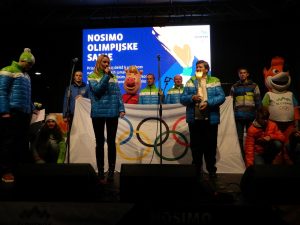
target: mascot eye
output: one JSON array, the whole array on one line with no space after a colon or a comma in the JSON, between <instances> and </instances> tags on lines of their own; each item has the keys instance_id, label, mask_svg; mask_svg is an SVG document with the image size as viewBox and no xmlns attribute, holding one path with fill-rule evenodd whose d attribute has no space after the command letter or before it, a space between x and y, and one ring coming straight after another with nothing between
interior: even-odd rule
<instances>
[{"instance_id":1,"label":"mascot eye","mask_svg":"<svg viewBox=\"0 0 300 225\"><path fill-rule=\"evenodd\" d=\"M278 74L280 71L278 69L274 69L271 71L275 74Z\"/></svg>"}]
</instances>

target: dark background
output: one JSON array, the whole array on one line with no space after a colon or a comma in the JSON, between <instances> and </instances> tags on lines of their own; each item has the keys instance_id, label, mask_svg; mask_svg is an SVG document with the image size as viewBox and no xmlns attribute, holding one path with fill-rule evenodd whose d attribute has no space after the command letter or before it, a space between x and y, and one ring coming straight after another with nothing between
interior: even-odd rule
<instances>
[{"instance_id":1,"label":"dark background","mask_svg":"<svg viewBox=\"0 0 300 225\"><path fill-rule=\"evenodd\" d=\"M251 79L258 83L263 95L266 91L263 79L263 68L270 66L271 58L277 55L284 56L292 78L291 88L299 102L300 92L300 63L299 4L295 1L231 1L227 0L197 1L109 1L77 0L71 1L67 0L39 1L29 0L19 1L13 0L7 1L3 0L0 4L1 9L0 22L1 29L0 40L0 68L10 65L12 60L17 60L25 47L31 48L36 60L36 64L30 73L32 80L33 101L42 102L47 112L62 112L64 91L71 77L72 59L76 57L80 59L74 69L81 69L82 43L82 29L91 28L126 27L205 24L211 24L211 58L212 74L220 78L227 96L231 84L238 80L237 69L241 65L249 67ZM43 72L41 76L34 75L35 71Z\"/></svg>"}]
</instances>

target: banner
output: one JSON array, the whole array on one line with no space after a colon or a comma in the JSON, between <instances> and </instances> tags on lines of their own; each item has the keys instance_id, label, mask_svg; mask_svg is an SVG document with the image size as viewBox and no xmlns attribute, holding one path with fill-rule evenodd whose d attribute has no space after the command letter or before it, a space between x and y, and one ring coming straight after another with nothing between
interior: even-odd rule
<instances>
[{"instance_id":1,"label":"banner","mask_svg":"<svg viewBox=\"0 0 300 225\"><path fill-rule=\"evenodd\" d=\"M120 118L116 137L117 155L116 170L119 171L122 163L165 164L192 164L191 151L189 147L189 136L188 125L186 122L185 111L186 107L179 104L162 104L162 120L159 119L159 105L149 105L125 104L126 116L122 119ZM245 167L241 154L236 131L231 97L227 97L225 102L221 105L221 122L219 126L218 138L217 161L218 173L244 173ZM70 163L90 163L97 171L95 151L95 138L92 123L90 116L90 100L85 98L78 98L76 101L73 123L70 135ZM107 156L107 147L105 143L105 169L108 165Z\"/></svg>"}]
</instances>

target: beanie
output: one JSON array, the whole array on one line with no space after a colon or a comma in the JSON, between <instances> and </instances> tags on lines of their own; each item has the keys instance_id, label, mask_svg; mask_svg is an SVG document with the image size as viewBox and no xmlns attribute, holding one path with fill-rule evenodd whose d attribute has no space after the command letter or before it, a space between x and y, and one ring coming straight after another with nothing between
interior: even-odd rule
<instances>
[{"instance_id":1,"label":"beanie","mask_svg":"<svg viewBox=\"0 0 300 225\"><path fill-rule=\"evenodd\" d=\"M53 120L53 121L57 122L57 119L55 114L49 114L46 118L45 122L46 121L47 122L49 120Z\"/></svg>"},{"instance_id":2,"label":"beanie","mask_svg":"<svg viewBox=\"0 0 300 225\"><path fill-rule=\"evenodd\" d=\"M35 57L32 55L31 50L32 49L26 48L25 47L24 51L20 56L19 61L23 61L28 62L35 63Z\"/></svg>"}]
</instances>

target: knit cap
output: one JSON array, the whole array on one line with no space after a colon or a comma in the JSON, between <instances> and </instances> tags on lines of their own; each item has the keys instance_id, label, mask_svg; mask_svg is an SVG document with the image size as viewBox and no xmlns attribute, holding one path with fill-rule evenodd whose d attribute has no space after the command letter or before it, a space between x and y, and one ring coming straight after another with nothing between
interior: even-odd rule
<instances>
[{"instance_id":1,"label":"knit cap","mask_svg":"<svg viewBox=\"0 0 300 225\"><path fill-rule=\"evenodd\" d=\"M57 122L57 119L55 114L49 114L46 118L45 122L46 121L47 122L49 120L53 120L53 121Z\"/></svg>"},{"instance_id":2,"label":"knit cap","mask_svg":"<svg viewBox=\"0 0 300 225\"><path fill-rule=\"evenodd\" d=\"M25 48L24 51L20 56L19 61L23 61L28 62L35 63L35 58L31 52L31 49L27 48Z\"/></svg>"}]
</instances>

